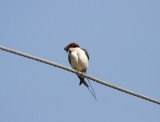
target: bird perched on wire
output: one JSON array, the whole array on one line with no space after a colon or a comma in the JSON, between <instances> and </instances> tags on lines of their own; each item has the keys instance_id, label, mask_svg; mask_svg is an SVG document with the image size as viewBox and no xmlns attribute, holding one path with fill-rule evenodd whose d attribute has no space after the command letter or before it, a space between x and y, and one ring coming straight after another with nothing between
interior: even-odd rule
<instances>
[{"instance_id":1,"label":"bird perched on wire","mask_svg":"<svg viewBox=\"0 0 160 122\"><path fill-rule=\"evenodd\" d=\"M73 42L69 44L63 49L67 52L69 52L68 57L69 62L72 68L73 69L74 69L83 73L87 73L86 72L88 68L89 55L88 54L86 50L81 48L80 47L77 43ZM92 87L91 87L93 91L93 93L90 91L89 86L84 79L84 77L82 76L77 75L80 80L80 81L79 85L83 84L87 87L94 97L96 99L94 91Z\"/></svg>"}]
</instances>

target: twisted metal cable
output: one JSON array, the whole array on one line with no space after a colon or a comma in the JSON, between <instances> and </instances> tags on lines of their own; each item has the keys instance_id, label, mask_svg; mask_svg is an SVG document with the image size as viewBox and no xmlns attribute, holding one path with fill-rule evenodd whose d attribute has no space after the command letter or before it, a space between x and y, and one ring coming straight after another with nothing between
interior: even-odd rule
<instances>
[{"instance_id":1,"label":"twisted metal cable","mask_svg":"<svg viewBox=\"0 0 160 122\"><path fill-rule=\"evenodd\" d=\"M21 56L34 60L53 66L63 69L76 74L81 75L87 78L103 85L113 88L122 92L125 92L126 93L140 98L146 100L160 105L160 101L158 100L156 100L152 98L147 97L143 95L133 92L117 86L111 84L95 78L90 76L86 74L84 74L75 70L64 66L56 63L45 60L37 57L26 54L18 51L14 50L4 47L0 46L0 48L1 50L16 54L17 55Z\"/></svg>"}]
</instances>

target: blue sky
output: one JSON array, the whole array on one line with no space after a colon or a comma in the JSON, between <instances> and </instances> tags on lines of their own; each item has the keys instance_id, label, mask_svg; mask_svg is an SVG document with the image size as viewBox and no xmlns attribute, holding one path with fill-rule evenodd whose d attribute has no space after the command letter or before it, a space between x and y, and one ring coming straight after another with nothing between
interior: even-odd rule
<instances>
[{"instance_id":1,"label":"blue sky","mask_svg":"<svg viewBox=\"0 0 160 122\"><path fill-rule=\"evenodd\" d=\"M70 67L68 60L67 54L64 50L64 47L71 42L77 42L83 48L87 49L90 56L89 67L87 73L92 76L110 83L150 97L160 100L160 74L160 6L160 1L156 0L93 0L45 0L0 0L0 45L36 56ZM51 122L55 121L62 122L107 122L156 122L160 122L160 110L159 105L132 96L91 81L97 96L98 101L95 101L85 86L79 86L79 80L75 74L44 64L18 56L0 50L0 74L1 78L0 83L0 122Z\"/></svg>"}]
</instances>

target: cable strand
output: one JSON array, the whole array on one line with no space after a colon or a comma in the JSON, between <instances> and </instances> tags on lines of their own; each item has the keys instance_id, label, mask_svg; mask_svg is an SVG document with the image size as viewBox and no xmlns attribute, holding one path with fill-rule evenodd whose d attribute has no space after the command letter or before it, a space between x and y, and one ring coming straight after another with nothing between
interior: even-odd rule
<instances>
[{"instance_id":1,"label":"cable strand","mask_svg":"<svg viewBox=\"0 0 160 122\"><path fill-rule=\"evenodd\" d=\"M86 74L84 74L73 69L63 66L59 64L57 64L53 62L49 61L33 56L27 54L14 50L1 46L0 47L1 50L5 51L21 56L34 60L47 64L53 66L63 69L76 74L79 75L81 75L89 79L101 84L117 90L123 92L125 92L126 93L140 98L146 100L160 105L160 101L158 100L156 100L152 98L150 98L146 96L133 92L117 86L111 84L95 78L90 76Z\"/></svg>"}]
</instances>

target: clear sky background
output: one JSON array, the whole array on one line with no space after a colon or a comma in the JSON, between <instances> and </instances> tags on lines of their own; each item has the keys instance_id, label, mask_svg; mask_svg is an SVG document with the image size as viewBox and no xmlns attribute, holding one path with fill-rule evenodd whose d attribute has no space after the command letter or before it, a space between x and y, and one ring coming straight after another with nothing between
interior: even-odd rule
<instances>
[{"instance_id":1,"label":"clear sky background","mask_svg":"<svg viewBox=\"0 0 160 122\"><path fill-rule=\"evenodd\" d=\"M0 0L0 45L36 56L70 67L68 60L67 54L64 50L64 47L71 42L77 42L83 48L87 49L90 56L89 67L87 73L92 76L110 83L153 98L160 100L160 0ZM98 101L95 101L93 97L84 85L79 86L79 80L75 74L41 63L8 53L0 50L0 122L160 122L160 106L155 104L121 92L91 81L97 96Z\"/></svg>"}]
</instances>

